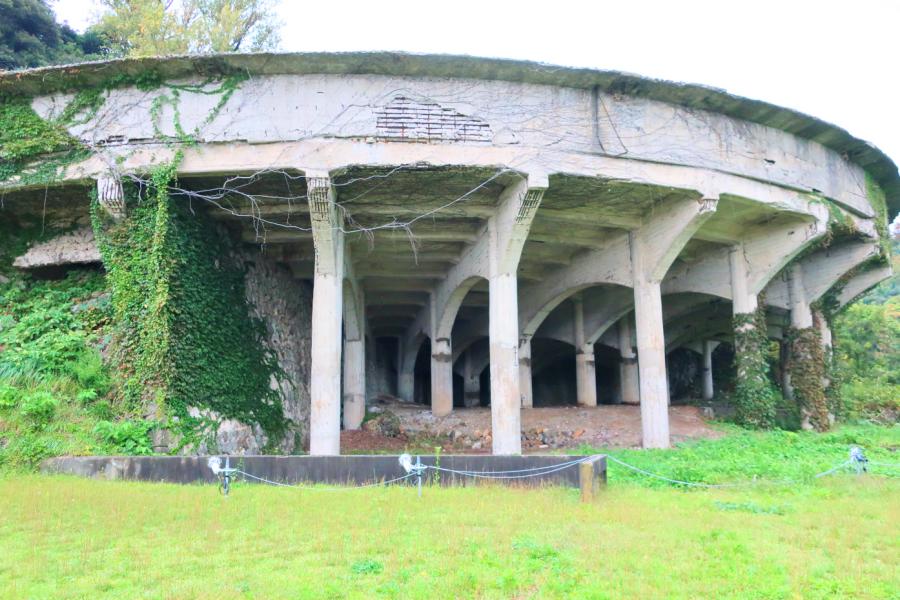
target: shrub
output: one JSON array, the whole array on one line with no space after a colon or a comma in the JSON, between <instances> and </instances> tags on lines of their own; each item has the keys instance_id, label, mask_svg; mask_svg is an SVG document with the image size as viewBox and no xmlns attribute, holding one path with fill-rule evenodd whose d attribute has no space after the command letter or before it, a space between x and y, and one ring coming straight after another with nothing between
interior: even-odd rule
<instances>
[{"instance_id":1,"label":"shrub","mask_svg":"<svg viewBox=\"0 0 900 600\"><path fill-rule=\"evenodd\" d=\"M845 417L850 420L868 420L876 423L893 424L900 421L900 385L893 384L883 381L862 380L858 379L845 384L841 388L841 396L843 403Z\"/></svg>"},{"instance_id":2,"label":"shrub","mask_svg":"<svg viewBox=\"0 0 900 600\"><path fill-rule=\"evenodd\" d=\"M98 395L96 391L92 389L85 389L78 392L76 396L76 400L79 404L83 405L87 405L92 403L97 399Z\"/></svg>"},{"instance_id":3,"label":"shrub","mask_svg":"<svg viewBox=\"0 0 900 600\"><path fill-rule=\"evenodd\" d=\"M0 384L0 410L14 408L20 402L21 393L18 389L10 385Z\"/></svg>"},{"instance_id":4,"label":"shrub","mask_svg":"<svg viewBox=\"0 0 900 600\"><path fill-rule=\"evenodd\" d=\"M149 421L128 420L119 422L101 421L95 426L95 432L110 452L134 455L148 455L153 453L149 432L156 424Z\"/></svg>"},{"instance_id":5,"label":"shrub","mask_svg":"<svg viewBox=\"0 0 900 600\"><path fill-rule=\"evenodd\" d=\"M58 402L54 396L48 392L42 391L36 391L27 396L21 405L20 411L23 416L30 421L35 428L42 429L52 420L58 406Z\"/></svg>"}]
</instances>

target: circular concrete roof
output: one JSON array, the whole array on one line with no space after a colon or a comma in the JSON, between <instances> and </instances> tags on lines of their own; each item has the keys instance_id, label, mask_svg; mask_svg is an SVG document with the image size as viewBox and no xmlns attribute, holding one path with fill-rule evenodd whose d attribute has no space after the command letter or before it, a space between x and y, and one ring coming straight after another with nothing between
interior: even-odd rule
<instances>
[{"instance_id":1,"label":"circular concrete roof","mask_svg":"<svg viewBox=\"0 0 900 600\"><path fill-rule=\"evenodd\" d=\"M886 154L870 143L856 138L844 129L803 113L761 101L740 97L712 87L649 78L623 72L553 66L534 62L447 55L424 55L389 52L361 52L357 53L240 53L119 59L14 71L0 72L0 94L35 95L66 91L100 84L109 78L119 75L134 75L151 70L168 79L243 72L253 75L291 74L323 74L344 75L355 74L495 80L584 89L597 88L609 93L619 93L714 112L779 129L800 137L817 142L842 154L871 174L886 192L891 215L900 212L900 177L897 166Z\"/></svg>"}]
</instances>

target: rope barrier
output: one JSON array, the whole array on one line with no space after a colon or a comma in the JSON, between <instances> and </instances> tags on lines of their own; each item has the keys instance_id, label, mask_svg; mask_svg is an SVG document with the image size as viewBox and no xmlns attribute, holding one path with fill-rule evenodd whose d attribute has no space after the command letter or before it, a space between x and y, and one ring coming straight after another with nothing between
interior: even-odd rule
<instances>
[{"instance_id":1,"label":"rope barrier","mask_svg":"<svg viewBox=\"0 0 900 600\"><path fill-rule=\"evenodd\" d=\"M319 487L304 485L283 483L256 476L241 470L235 470L234 472L243 476L272 486L292 488L301 488L316 491L342 491L385 486L405 480L409 479L414 474L407 474L393 479L354 486L326 487Z\"/></svg>"},{"instance_id":2,"label":"rope barrier","mask_svg":"<svg viewBox=\"0 0 900 600\"><path fill-rule=\"evenodd\" d=\"M410 454L404 454L399 457L400 466L406 471L405 475L388 480L355 486L323 488L272 481L229 466L229 457L225 456L225 467L217 456L209 460L209 466L222 482L221 488L224 494L228 494L231 478L236 475L278 487L300 488L318 491L342 491L385 486L416 478L420 497L422 492L423 477L428 470L479 479L512 480L540 477L559 472L599 457L600 455L587 456L557 464L528 468L491 471L477 471L448 468L423 464L419 456L413 464ZM776 481L754 479L750 481L723 483L690 482L664 476L630 464L610 455L604 457L612 463L644 476L680 486L714 489L745 487L759 485L791 485L800 484L804 480L794 479ZM852 446L850 450L848 459L811 477L818 479L835 473L851 465L858 475L868 471L868 465L890 468L900 468L900 463L884 463L868 460L860 447Z\"/></svg>"}]
</instances>

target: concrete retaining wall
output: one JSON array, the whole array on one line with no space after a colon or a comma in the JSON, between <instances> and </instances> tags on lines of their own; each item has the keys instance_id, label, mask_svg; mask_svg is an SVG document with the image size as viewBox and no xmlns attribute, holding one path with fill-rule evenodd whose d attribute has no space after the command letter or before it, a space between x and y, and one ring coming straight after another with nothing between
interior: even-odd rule
<instances>
[{"instance_id":1,"label":"concrete retaining wall","mask_svg":"<svg viewBox=\"0 0 900 600\"><path fill-rule=\"evenodd\" d=\"M346 456L253 456L231 457L231 466L256 476L278 482L293 483L301 482L357 485L396 478L406 474L395 455L350 455ZM207 464L209 457L146 456L140 457L123 456L119 457L59 457L46 460L41 464L41 472L49 474L61 473L107 480L134 480L175 483L212 483L218 481ZM444 455L439 458L439 466L448 469L470 471L505 471L549 467L572 461L578 457L533 455L519 456L463 455ZM579 487L579 465L572 466L550 474L520 479L499 479L491 481L532 487L547 484ZM465 485L484 480L441 472L440 485ZM606 482L606 459L601 456L594 463L594 477ZM421 456L422 464L435 465L436 456ZM436 472L428 470L429 478Z\"/></svg>"}]
</instances>

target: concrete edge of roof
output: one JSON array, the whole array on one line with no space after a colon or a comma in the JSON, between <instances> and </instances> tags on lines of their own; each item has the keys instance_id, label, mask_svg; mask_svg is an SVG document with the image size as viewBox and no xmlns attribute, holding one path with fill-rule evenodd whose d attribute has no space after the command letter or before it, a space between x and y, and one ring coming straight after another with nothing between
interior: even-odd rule
<instances>
[{"instance_id":1,"label":"concrete edge of roof","mask_svg":"<svg viewBox=\"0 0 900 600\"><path fill-rule=\"evenodd\" d=\"M900 175L896 164L885 153L869 142L856 138L844 129L798 111L731 94L724 90L702 85L660 80L623 72L555 66L536 62L455 55L430 55L395 52L353 52L349 53L232 53L119 59L0 72L0 94L33 96L38 94L68 91L101 83L109 78L120 75L136 75L149 69L166 78L245 72L251 75L286 74L361 74L424 77L447 77L505 81L588 89L595 87L610 93L620 93L714 112L779 129L819 143L840 153L872 175L886 192L890 218L900 212Z\"/></svg>"}]
</instances>

